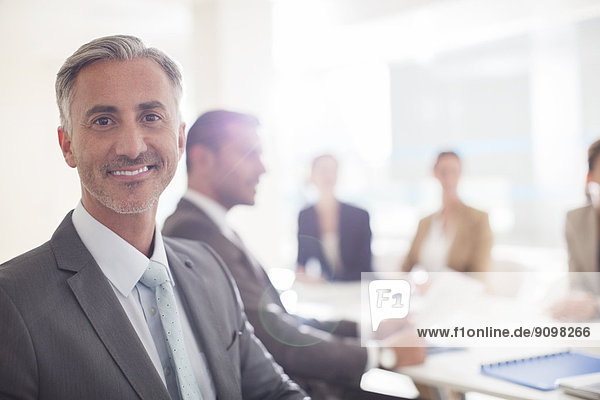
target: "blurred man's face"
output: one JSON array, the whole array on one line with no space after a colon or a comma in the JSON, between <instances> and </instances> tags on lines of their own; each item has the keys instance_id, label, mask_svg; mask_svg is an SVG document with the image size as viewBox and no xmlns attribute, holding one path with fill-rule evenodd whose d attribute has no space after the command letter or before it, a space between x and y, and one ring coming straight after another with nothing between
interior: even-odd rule
<instances>
[{"instance_id":1,"label":"blurred man's face","mask_svg":"<svg viewBox=\"0 0 600 400\"><path fill-rule=\"evenodd\" d=\"M260 176L266 171L261 159L262 150L256 128L242 123L230 123L226 126L227 134L227 139L220 149L215 152L215 159L212 173L210 177L216 200L227 209L240 204L253 205Z\"/></svg>"},{"instance_id":2,"label":"blurred man's face","mask_svg":"<svg viewBox=\"0 0 600 400\"><path fill-rule=\"evenodd\" d=\"M76 79L73 100L71 105L72 131L67 134L63 131L61 146L66 162L79 171L82 188L82 203L92 215L105 212L114 212L122 214L141 213L155 208L160 195L172 178L183 151L185 126L179 121L174 90L168 77L155 61L140 58L129 61L100 61L83 68Z\"/></svg>"}]
</instances>

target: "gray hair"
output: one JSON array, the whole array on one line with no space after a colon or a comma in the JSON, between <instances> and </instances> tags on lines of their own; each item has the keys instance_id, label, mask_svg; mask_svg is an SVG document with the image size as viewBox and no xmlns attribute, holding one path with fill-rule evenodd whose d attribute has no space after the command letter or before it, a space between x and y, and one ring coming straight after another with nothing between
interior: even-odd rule
<instances>
[{"instance_id":1,"label":"gray hair","mask_svg":"<svg viewBox=\"0 0 600 400\"><path fill-rule=\"evenodd\" d=\"M101 60L127 61L137 58L145 58L155 61L165 72L173 85L176 100L178 107L182 96L182 76L178 65L163 52L155 48L149 48L137 37L125 35L115 35L96 39L82 46L66 60L58 72L55 86L57 102L59 109L61 126L71 135L71 127L70 107L72 102L74 85L79 72L86 66Z\"/></svg>"}]
</instances>

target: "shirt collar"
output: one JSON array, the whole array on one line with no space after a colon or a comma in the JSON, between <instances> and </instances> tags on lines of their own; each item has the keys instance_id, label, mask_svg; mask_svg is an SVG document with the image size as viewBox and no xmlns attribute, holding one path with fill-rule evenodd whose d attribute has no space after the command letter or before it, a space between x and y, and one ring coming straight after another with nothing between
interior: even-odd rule
<instances>
[{"instance_id":1,"label":"shirt collar","mask_svg":"<svg viewBox=\"0 0 600 400\"><path fill-rule=\"evenodd\" d=\"M229 225L227 219L227 210L221 204L199 192L192 189L188 188L183 197L204 211L207 215L217 226L223 235L229 239L234 241L235 235L233 230Z\"/></svg>"},{"instance_id":2,"label":"shirt collar","mask_svg":"<svg viewBox=\"0 0 600 400\"><path fill-rule=\"evenodd\" d=\"M140 252L122 238L91 216L80 201L72 214L73 224L82 241L97 263L104 274L115 288L124 296L128 297L148 266L151 259L165 266L172 283L174 284L168 264L167 257L161 233L155 227L154 240L154 250L150 259Z\"/></svg>"}]
</instances>

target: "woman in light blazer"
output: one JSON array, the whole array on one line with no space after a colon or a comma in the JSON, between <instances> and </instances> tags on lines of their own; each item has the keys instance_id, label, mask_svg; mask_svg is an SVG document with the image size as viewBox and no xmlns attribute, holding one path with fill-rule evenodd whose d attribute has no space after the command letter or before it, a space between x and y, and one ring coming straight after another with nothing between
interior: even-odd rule
<instances>
[{"instance_id":1,"label":"woman in light blazer","mask_svg":"<svg viewBox=\"0 0 600 400\"><path fill-rule=\"evenodd\" d=\"M565 226L565 234L569 257L569 272L600 272L600 264L599 253L600 243L598 231L600 227L600 194L599 190L600 180L600 139L591 145L588 150L588 172L586 178L586 196L588 199L588 204L582 207L572 210L567 213Z\"/></svg>"},{"instance_id":2,"label":"woman in light blazer","mask_svg":"<svg viewBox=\"0 0 600 400\"><path fill-rule=\"evenodd\" d=\"M558 319L573 321L584 321L597 316L600 309L600 278L600 241L599 237L600 221L600 139L588 147L588 172L586 178L586 195L588 199L588 205L569 211L566 216L565 229L565 236L567 244L569 269L570 274L569 278L571 291L566 299L562 299L553 307L553 316Z\"/></svg>"},{"instance_id":3,"label":"woman in light blazer","mask_svg":"<svg viewBox=\"0 0 600 400\"><path fill-rule=\"evenodd\" d=\"M415 236L409 251L402 265L402 271L409 272L416 264L429 271L443 271L449 269L461 272L486 272L489 268L493 240L487 213L475 209L464 204L458 197L457 190L462 168L459 156L454 152L443 152L438 155L434 168L434 176L440 183L442 187L442 208L437 212L424 218L420 222Z\"/></svg>"}]
</instances>

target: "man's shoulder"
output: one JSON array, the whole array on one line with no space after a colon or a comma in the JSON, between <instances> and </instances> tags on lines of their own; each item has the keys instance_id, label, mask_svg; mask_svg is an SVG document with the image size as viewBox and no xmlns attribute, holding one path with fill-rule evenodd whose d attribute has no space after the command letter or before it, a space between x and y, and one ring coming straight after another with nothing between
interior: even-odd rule
<instances>
[{"instance_id":1,"label":"man's shoulder","mask_svg":"<svg viewBox=\"0 0 600 400\"><path fill-rule=\"evenodd\" d=\"M204 271L212 270L220 273L224 272L229 277L228 271L224 267L224 263L221 257L216 250L212 248L210 244L200 241L176 237L168 237L164 236L163 240L167 249L175 253L185 264L189 262L203 266Z\"/></svg>"},{"instance_id":2,"label":"man's shoulder","mask_svg":"<svg viewBox=\"0 0 600 400\"><path fill-rule=\"evenodd\" d=\"M55 263L53 252L49 241L12 259L0 264L0 280L3 279L17 278L25 274L30 274L41 267L46 266L50 263Z\"/></svg>"},{"instance_id":3,"label":"man's shoulder","mask_svg":"<svg viewBox=\"0 0 600 400\"><path fill-rule=\"evenodd\" d=\"M175 237L179 237L196 240L201 240L208 233L218 230L216 226L202 210L183 198L176 209L165 221L162 229L162 233L167 236Z\"/></svg>"},{"instance_id":4,"label":"man's shoulder","mask_svg":"<svg viewBox=\"0 0 600 400\"><path fill-rule=\"evenodd\" d=\"M214 252L209 245L203 242L195 240L178 237L167 236L163 236L164 243L178 255L183 255L189 258L196 258L201 257L212 256Z\"/></svg>"},{"instance_id":5,"label":"man's shoulder","mask_svg":"<svg viewBox=\"0 0 600 400\"><path fill-rule=\"evenodd\" d=\"M169 221L177 221L186 219L192 217L198 216L202 216L203 214L202 210L186 199L182 198L177 205L177 206L173 213L165 220L165 225Z\"/></svg>"},{"instance_id":6,"label":"man's shoulder","mask_svg":"<svg viewBox=\"0 0 600 400\"><path fill-rule=\"evenodd\" d=\"M36 310L49 302L52 297L56 294L57 282L61 281L64 277L57 267L57 262L50 241L40 246L18 256L0 265L0 291L10 298L23 309L31 311Z\"/></svg>"}]
</instances>

